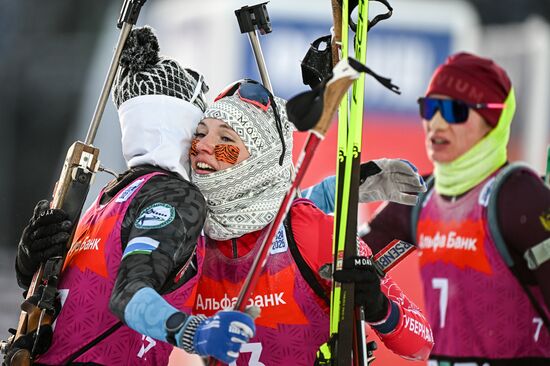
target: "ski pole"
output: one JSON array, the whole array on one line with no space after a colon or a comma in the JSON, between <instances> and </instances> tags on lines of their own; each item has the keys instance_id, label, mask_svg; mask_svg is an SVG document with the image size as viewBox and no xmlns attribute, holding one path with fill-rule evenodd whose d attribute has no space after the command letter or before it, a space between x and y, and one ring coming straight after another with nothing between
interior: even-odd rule
<instances>
[{"instance_id":1,"label":"ski pole","mask_svg":"<svg viewBox=\"0 0 550 366\"><path fill-rule=\"evenodd\" d=\"M118 67L118 63L127 38L133 26L136 22L142 7L146 0L125 0L116 26L121 30L115 51L112 58L108 73L104 82L101 93L94 112L85 140L85 144L89 145L93 144L106 104Z\"/></svg>"}]
</instances>

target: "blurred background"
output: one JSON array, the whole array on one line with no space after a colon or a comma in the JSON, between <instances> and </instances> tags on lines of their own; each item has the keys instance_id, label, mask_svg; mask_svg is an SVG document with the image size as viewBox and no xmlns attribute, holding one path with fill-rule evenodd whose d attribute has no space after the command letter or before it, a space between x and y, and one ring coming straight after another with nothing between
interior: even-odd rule
<instances>
[{"instance_id":1,"label":"blurred background","mask_svg":"<svg viewBox=\"0 0 550 366\"><path fill-rule=\"evenodd\" d=\"M0 339L7 335L7 328L16 326L21 293L16 286L13 264L18 238L37 200L50 197L68 147L76 140L84 140L119 33L116 25L122 1L94 0L20 1L0 0L0 215L0 319ZM394 95L367 77L364 128L363 161L381 157L399 157L409 159L424 173L431 172L431 167L424 152L423 136L415 99L424 93L431 73L450 53L463 50L493 58L507 70L515 88L518 104L510 145L510 160L525 160L543 174L546 162L546 149L550 141L550 0L391 0L395 15L369 32L367 63L374 71L393 80L402 90L402 96ZM203 73L210 87L210 101L228 83L242 77L259 78L247 35L241 35L233 10L256 3L239 0L149 0L143 8L137 25L148 24L157 30L161 52ZM331 8L328 0L273 0L267 5L274 31L259 38L276 95L288 98L307 88L301 82L300 62L312 41L330 32ZM120 146L120 131L115 109L109 101L94 144L101 150L100 159L104 167L120 172L125 169ZM318 153L303 186L311 185L335 170L336 130L333 126ZM421 306L422 302L415 258L409 258L393 274L408 294ZM403 365L410 363L390 354L381 346L376 364ZM111 177L104 173L99 173L89 195L88 204ZM373 205L361 207L361 221L367 220L377 207ZM370 18L385 10L377 3L370 3ZM180 354L174 356L172 364L193 364ZM295 152L301 148L304 136L296 133Z\"/></svg>"}]
</instances>

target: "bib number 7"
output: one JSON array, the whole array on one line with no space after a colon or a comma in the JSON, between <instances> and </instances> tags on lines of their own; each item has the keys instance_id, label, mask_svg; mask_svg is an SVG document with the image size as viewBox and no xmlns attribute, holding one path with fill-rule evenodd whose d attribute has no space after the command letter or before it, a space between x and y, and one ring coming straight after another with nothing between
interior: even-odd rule
<instances>
[{"instance_id":1,"label":"bib number 7","mask_svg":"<svg viewBox=\"0 0 550 366\"><path fill-rule=\"evenodd\" d=\"M250 353L251 355L247 366L264 366L266 365L259 360L261 355L262 349L262 345L259 341L254 343L246 343L241 346L240 353ZM236 361L228 365L230 366L237 366Z\"/></svg>"}]
</instances>

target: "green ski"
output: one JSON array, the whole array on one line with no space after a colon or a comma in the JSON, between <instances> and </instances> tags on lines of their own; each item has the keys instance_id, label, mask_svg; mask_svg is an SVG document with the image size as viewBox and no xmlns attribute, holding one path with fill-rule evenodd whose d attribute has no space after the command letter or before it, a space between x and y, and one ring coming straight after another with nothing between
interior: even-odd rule
<instances>
[{"instance_id":1,"label":"green ski","mask_svg":"<svg viewBox=\"0 0 550 366\"><path fill-rule=\"evenodd\" d=\"M363 73L353 84L351 96L344 97L339 108L337 178L335 200L335 217L333 255L334 270L342 269L343 259L357 255L357 233L358 193L360 174L365 77ZM365 322L362 308L354 305L354 285L334 282L331 300L331 320L330 324L332 365L353 365L366 366L370 361L366 345ZM368 12L368 0L351 1L345 0L332 0L334 21L333 64L335 56L341 53L340 57L349 57L348 46L349 42L348 31L351 26L355 32L354 47L355 58L362 64L366 64L367 36L368 28L391 15L391 8L387 2L382 1L389 9L389 13L376 16L369 27ZM350 14L357 5L357 23L353 24ZM381 77L371 74L384 84ZM341 52L336 51L337 46L341 47Z\"/></svg>"},{"instance_id":2,"label":"green ski","mask_svg":"<svg viewBox=\"0 0 550 366\"><path fill-rule=\"evenodd\" d=\"M339 110L337 178L335 205L335 221L333 253L335 266L335 270L341 269L344 258L357 255L356 236L357 229L358 197L360 159L362 128L364 86L364 74L354 82L350 105L349 94L343 100ZM354 285L333 282L333 295L331 299L331 334L337 333L333 351L333 365L366 365L365 339L364 326L359 313L360 309L356 310L354 303ZM357 31L355 39L355 58L365 65L366 55L367 28L363 20L368 18L368 0L360 0L358 4L358 16ZM349 53L348 46L348 21L349 17L348 0L343 0L342 5L342 12L341 45L342 57L347 57Z\"/></svg>"}]
</instances>

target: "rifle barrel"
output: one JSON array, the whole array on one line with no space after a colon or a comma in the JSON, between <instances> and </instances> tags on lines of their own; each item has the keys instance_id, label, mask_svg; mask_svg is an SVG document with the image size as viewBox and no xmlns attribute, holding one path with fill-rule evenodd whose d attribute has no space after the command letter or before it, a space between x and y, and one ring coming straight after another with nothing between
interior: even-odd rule
<instances>
[{"instance_id":1,"label":"rifle barrel","mask_svg":"<svg viewBox=\"0 0 550 366\"><path fill-rule=\"evenodd\" d=\"M273 94L273 89L267 70L266 64L258 38L256 29L252 31L248 32L248 34L253 51L254 55L256 59L259 71L262 81L263 85Z\"/></svg>"},{"instance_id":2,"label":"rifle barrel","mask_svg":"<svg viewBox=\"0 0 550 366\"><path fill-rule=\"evenodd\" d=\"M88 145L93 145L94 140L109 96L114 80L118 67L118 63L127 38L132 28L132 24L128 23L123 23L123 24L111 63L109 69L108 73L104 82L100 96L97 104L86 136L85 143Z\"/></svg>"}]
</instances>

